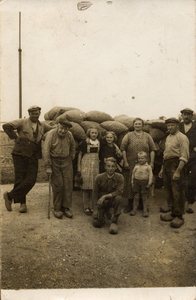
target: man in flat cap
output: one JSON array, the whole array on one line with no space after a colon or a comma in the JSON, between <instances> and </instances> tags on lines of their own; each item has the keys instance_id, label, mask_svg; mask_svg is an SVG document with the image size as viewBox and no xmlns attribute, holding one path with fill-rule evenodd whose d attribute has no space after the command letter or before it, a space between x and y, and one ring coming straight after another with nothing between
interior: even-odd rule
<instances>
[{"instance_id":1,"label":"man in flat cap","mask_svg":"<svg viewBox=\"0 0 196 300\"><path fill-rule=\"evenodd\" d=\"M27 213L26 196L35 184L36 182L38 167L38 159L42 158L41 147L41 141L45 133L51 129L52 127L44 123L39 122L39 117L41 112L41 108L35 105L28 109L29 118L20 119L9 122L3 125L3 129L9 137L11 139L15 140L15 144L12 153L13 160L15 172L15 181L14 188L9 192L4 193L5 206L8 211L12 211L12 202L21 204L19 212L22 213Z\"/></svg>"},{"instance_id":2,"label":"man in flat cap","mask_svg":"<svg viewBox=\"0 0 196 300\"><path fill-rule=\"evenodd\" d=\"M164 185L166 193L166 197L169 213L161 214L160 217L162 221L171 221L170 226L177 228L183 225L184 221L183 217L185 201L184 196L185 181L184 166L188 162L189 156L189 143L188 139L184 134L179 131L179 121L175 118L170 118L165 121L169 134L166 139L165 148L163 155L163 165L159 174L161 178L163 174Z\"/></svg>"},{"instance_id":3,"label":"man in flat cap","mask_svg":"<svg viewBox=\"0 0 196 300\"><path fill-rule=\"evenodd\" d=\"M61 219L64 215L69 218L73 218L72 208L71 210L72 204L73 178L73 166L72 162L75 156L75 142L71 132L69 130L72 126L70 122L64 118L60 116L59 122L56 128L47 133L43 148L43 157L46 167L46 171L49 176L51 175L51 182L53 193L53 202L54 208L53 212L55 217Z\"/></svg>"},{"instance_id":4,"label":"man in flat cap","mask_svg":"<svg viewBox=\"0 0 196 300\"><path fill-rule=\"evenodd\" d=\"M189 140L189 145L190 157L185 169L187 178L186 185L186 196L188 203L188 205L186 211L188 213L192 213L194 212L193 207L194 201L195 203L196 189L196 123L192 121L193 116L193 112L194 111L189 108L184 108L186 109L181 110L181 115L183 122L180 123L179 128L180 132L181 132L187 136Z\"/></svg>"}]
</instances>

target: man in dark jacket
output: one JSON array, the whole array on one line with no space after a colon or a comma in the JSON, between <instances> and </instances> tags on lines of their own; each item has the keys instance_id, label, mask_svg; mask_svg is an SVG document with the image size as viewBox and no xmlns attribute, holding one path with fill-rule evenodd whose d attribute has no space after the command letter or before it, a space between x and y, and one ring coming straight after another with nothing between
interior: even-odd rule
<instances>
[{"instance_id":1,"label":"man in dark jacket","mask_svg":"<svg viewBox=\"0 0 196 300\"><path fill-rule=\"evenodd\" d=\"M189 140L189 145L190 157L185 169L186 171L187 178L186 191L186 196L188 203L188 205L186 211L188 213L192 213L194 212L193 207L194 201L195 203L196 189L196 123L192 121L193 116L193 112L194 111L189 108L184 108L186 109L181 110L181 115L183 120L184 121L180 123L179 128L180 132L181 132L187 136Z\"/></svg>"},{"instance_id":2,"label":"man in dark jacket","mask_svg":"<svg viewBox=\"0 0 196 300\"><path fill-rule=\"evenodd\" d=\"M106 214L111 220L111 224L109 229L109 233L114 234L118 232L117 224L118 218L121 213L123 188L124 188L124 177L120 174L115 172L117 166L116 159L112 157L108 157L110 158L105 159L105 170L107 171L96 176L94 184L93 193L93 197L94 205L95 209L93 215L93 227L102 227L105 222L104 218ZM113 216L110 216L110 211L111 207L113 210Z\"/></svg>"},{"instance_id":3,"label":"man in dark jacket","mask_svg":"<svg viewBox=\"0 0 196 300\"><path fill-rule=\"evenodd\" d=\"M27 213L26 199L26 195L32 188L36 182L38 167L38 159L42 158L41 147L41 141L43 138L45 132L46 132L53 128L45 123L40 123L38 119L39 119L41 108L37 106L33 106L28 109L29 118L20 119L9 122L3 125L3 129L9 137L11 139L15 140L15 144L12 153L13 160L15 172L15 181L14 188L9 192L6 191L4 194L5 206L8 211L12 211L12 202L14 199L14 203L19 203L21 204L19 212L22 213Z\"/></svg>"}]
</instances>

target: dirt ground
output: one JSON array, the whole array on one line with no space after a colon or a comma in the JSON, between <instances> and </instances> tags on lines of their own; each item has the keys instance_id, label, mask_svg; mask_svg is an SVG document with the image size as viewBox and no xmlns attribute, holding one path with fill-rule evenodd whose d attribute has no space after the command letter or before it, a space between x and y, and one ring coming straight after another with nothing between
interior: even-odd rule
<instances>
[{"instance_id":1,"label":"dirt ground","mask_svg":"<svg viewBox=\"0 0 196 300\"><path fill-rule=\"evenodd\" d=\"M3 196L1 201L2 223L2 284L1 289L35 289L106 288L155 287L183 287L196 285L196 254L195 250L196 240L196 221L195 214L184 214L185 223L180 229L172 229L168 223L160 221L159 207L164 203L164 190L155 189L155 198L150 198L150 213L149 218L143 218L140 210L135 217L123 213L120 217L118 227L120 232L116 235L108 234L109 220L103 228L99 229L92 226L92 217L86 216L82 210L82 200L80 191L74 191L73 198L73 204L74 216L72 220L65 217L61 220L55 218L51 212L50 221L47 217L47 207L49 191L47 183L37 183L28 196L27 205L28 211L25 215L18 212L19 204L13 205L13 211L9 212L4 208ZM1 195L5 191L11 189L12 185L1 185Z\"/></svg>"}]
</instances>

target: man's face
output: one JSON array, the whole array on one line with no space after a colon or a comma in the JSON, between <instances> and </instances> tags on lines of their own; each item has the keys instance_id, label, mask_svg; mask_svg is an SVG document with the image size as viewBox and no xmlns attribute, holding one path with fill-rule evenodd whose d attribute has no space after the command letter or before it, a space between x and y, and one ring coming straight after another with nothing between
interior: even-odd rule
<instances>
[{"instance_id":1,"label":"man's face","mask_svg":"<svg viewBox=\"0 0 196 300\"><path fill-rule=\"evenodd\" d=\"M65 136L69 129L69 126L65 125L59 123L58 126L58 135L61 136Z\"/></svg>"},{"instance_id":2,"label":"man's face","mask_svg":"<svg viewBox=\"0 0 196 300\"><path fill-rule=\"evenodd\" d=\"M175 134L177 132L178 128L178 124L176 123L168 123L167 126L168 132L171 134Z\"/></svg>"},{"instance_id":3,"label":"man's face","mask_svg":"<svg viewBox=\"0 0 196 300\"><path fill-rule=\"evenodd\" d=\"M37 122L39 118L40 114L40 110L37 110L29 112L29 117L32 122Z\"/></svg>"},{"instance_id":4,"label":"man's face","mask_svg":"<svg viewBox=\"0 0 196 300\"><path fill-rule=\"evenodd\" d=\"M191 122L193 114L185 112L182 113L182 118L185 124L189 124Z\"/></svg>"},{"instance_id":5,"label":"man's face","mask_svg":"<svg viewBox=\"0 0 196 300\"><path fill-rule=\"evenodd\" d=\"M117 165L116 167L116 163L112 162L106 162L105 166L106 172L109 176L112 176L115 172Z\"/></svg>"}]
</instances>

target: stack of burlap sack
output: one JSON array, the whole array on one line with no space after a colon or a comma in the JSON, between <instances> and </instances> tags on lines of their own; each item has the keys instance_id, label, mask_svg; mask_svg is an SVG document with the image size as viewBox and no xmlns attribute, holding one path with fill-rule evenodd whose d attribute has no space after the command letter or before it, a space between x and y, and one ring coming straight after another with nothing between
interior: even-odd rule
<instances>
[{"instance_id":1,"label":"stack of burlap sack","mask_svg":"<svg viewBox=\"0 0 196 300\"><path fill-rule=\"evenodd\" d=\"M70 107L65 107L55 106L47 112L44 116L46 122L53 125L57 124L60 116L70 121L72 125L71 131L76 142L76 150L79 143L86 138L86 133L89 128L93 127L98 128L103 136L106 131L112 131L116 133L118 140L116 145L120 146L122 140L126 133L134 130L133 126L133 122L134 118L126 115L120 115L113 118L108 114L104 112L98 111L90 111L86 113L76 108ZM145 121L145 124L143 130L151 135L154 141L158 143L166 138L166 133L167 129L164 119L156 119L152 120Z\"/></svg>"}]
</instances>

